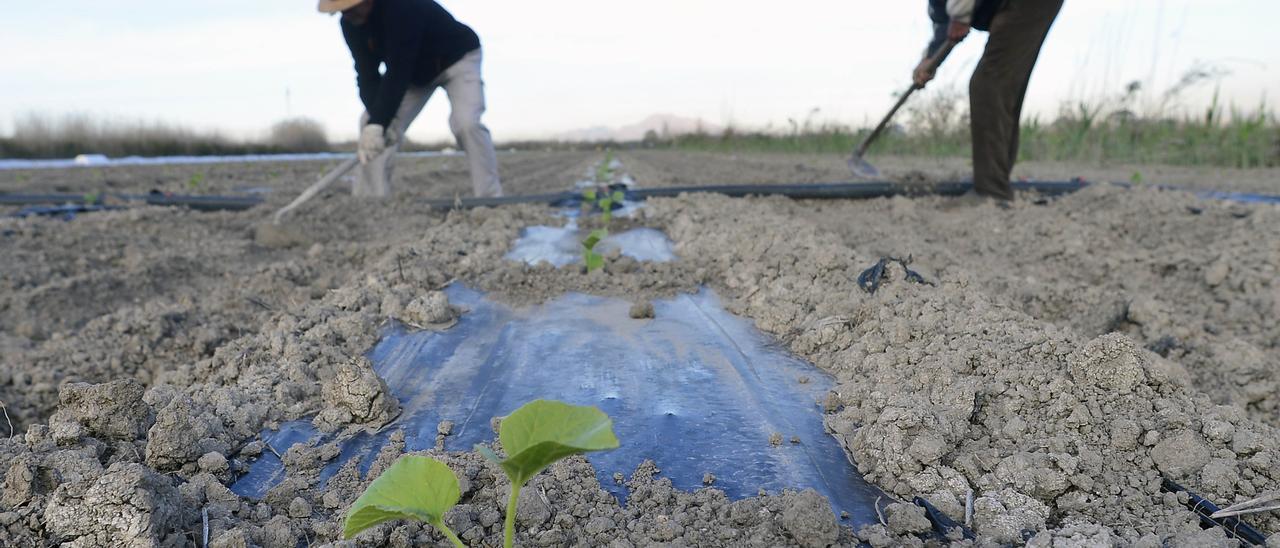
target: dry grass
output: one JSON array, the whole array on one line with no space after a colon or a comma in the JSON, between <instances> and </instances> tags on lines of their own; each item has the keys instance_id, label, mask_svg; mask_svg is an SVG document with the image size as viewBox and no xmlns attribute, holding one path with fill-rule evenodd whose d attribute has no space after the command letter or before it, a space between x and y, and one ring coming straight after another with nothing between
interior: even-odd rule
<instances>
[{"instance_id":1,"label":"dry grass","mask_svg":"<svg viewBox=\"0 0 1280 548\"><path fill-rule=\"evenodd\" d=\"M1234 105L1224 106L1215 92L1211 104L1199 112L1179 108L1179 97L1188 89L1215 77L1212 71L1195 67L1168 89L1158 93L1144 93L1140 82L1130 82L1119 94L1063 104L1055 118L1023 117L1019 159L1068 161L1101 164L1114 162L1183 165L1207 165L1244 168L1280 166L1280 119L1265 103L1248 110ZM971 152L967 96L953 88L941 87L912 98L899 120L871 149L879 154L968 157ZM730 127L719 135L702 134L674 137L651 145L700 150L849 153L870 130L833 123L815 123L813 111L804 122L789 121L789 128L743 132Z\"/></svg>"},{"instance_id":2,"label":"dry grass","mask_svg":"<svg viewBox=\"0 0 1280 548\"><path fill-rule=\"evenodd\" d=\"M103 154L114 157L129 156L216 155L286 152L321 152L330 149L323 128L315 121L298 118L281 121L270 128L266 142L256 142L233 139L216 132L195 130L172 124L160 122L102 120L81 113L55 116L30 113L15 118L11 137L0 137L0 158L67 158L82 154Z\"/></svg>"}]
</instances>

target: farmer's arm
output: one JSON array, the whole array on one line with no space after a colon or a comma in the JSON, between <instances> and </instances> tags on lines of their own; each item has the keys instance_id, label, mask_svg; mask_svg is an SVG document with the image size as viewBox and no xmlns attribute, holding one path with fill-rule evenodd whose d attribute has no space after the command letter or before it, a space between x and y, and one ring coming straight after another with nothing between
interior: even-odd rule
<instances>
[{"instance_id":1,"label":"farmer's arm","mask_svg":"<svg viewBox=\"0 0 1280 548\"><path fill-rule=\"evenodd\" d=\"M929 0L929 16L933 24L933 34L921 60L913 72L913 82L921 89L934 78L937 68L931 60L947 42L958 43L968 34L975 6L977 0Z\"/></svg>"},{"instance_id":2,"label":"farmer's arm","mask_svg":"<svg viewBox=\"0 0 1280 548\"><path fill-rule=\"evenodd\" d=\"M932 23L933 31L932 37L925 50L923 57L927 59L935 54L946 40L947 36L947 29L950 22L950 18L947 11L947 0L929 0L928 7L928 14Z\"/></svg>"},{"instance_id":3,"label":"farmer's arm","mask_svg":"<svg viewBox=\"0 0 1280 548\"><path fill-rule=\"evenodd\" d=\"M933 35L925 50L921 60L913 71L912 78L916 86L922 88L933 79L936 73L936 67L931 65L931 59L948 39L948 26L952 22L947 10L948 0L929 0L928 7L928 13L933 25Z\"/></svg>"},{"instance_id":4,"label":"farmer's arm","mask_svg":"<svg viewBox=\"0 0 1280 548\"><path fill-rule=\"evenodd\" d=\"M405 9L403 14L392 11L384 14L385 19L384 42L383 46L386 68L372 105L369 109L370 118L369 123L387 127L395 115L410 85L415 68L418 62L422 43L426 30L426 21L411 10ZM387 10L407 5L407 3L386 3Z\"/></svg>"},{"instance_id":5,"label":"farmer's arm","mask_svg":"<svg viewBox=\"0 0 1280 548\"><path fill-rule=\"evenodd\" d=\"M344 37L353 56L360 98L367 111L371 111L379 90L382 78L380 71L381 61L369 47L369 35L365 27L353 25L343 22L341 26Z\"/></svg>"},{"instance_id":6,"label":"farmer's arm","mask_svg":"<svg viewBox=\"0 0 1280 548\"><path fill-rule=\"evenodd\" d=\"M959 42L965 38L969 31L978 0L947 0L946 11L949 19L949 23L947 27L947 39L953 42Z\"/></svg>"}]
</instances>

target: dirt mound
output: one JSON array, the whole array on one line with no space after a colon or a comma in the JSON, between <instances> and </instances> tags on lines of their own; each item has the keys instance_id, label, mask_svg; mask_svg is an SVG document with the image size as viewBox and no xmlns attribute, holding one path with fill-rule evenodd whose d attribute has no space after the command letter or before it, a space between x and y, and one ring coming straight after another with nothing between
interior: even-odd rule
<instances>
[{"instance_id":1,"label":"dirt mound","mask_svg":"<svg viewBox=\"0 0 1280 548\"><path fill-rule=\"evenodd\" d=\"M732 274L722 281L742 297L739 310L843 381L836 391L841 409L828 417L829 427L844 443L866 476L898 496L922 494L956 518L967 491L975 491L975 525L980 534L1000 542L1016 542L1042 529L1078 523L1101 525L1124 543L1159 542L1200 529L1184 508L1159 490L1162 474L1217 500L1234 501L1280 487L1274 461L1280 454L1280 433L1251 405L1217 405L1198 385L1223 366L1193 376L1183 365L1145 349L1122 333L1090 334L1086 325L1078 329L1037 320L987 289L998 283L1012 285L1017 273L991 277L992 262L973 270L931 259L926 276L935 286L907 282L900 266L892 263L888 281L873 297L864 295L846 264L873 265L864 248L846 247L821 223L805 223L762 200L734 208L724 199L702 198L663 205L674 208L670 230L682 256L710 256ZM911 200L886 200L848 207L863 210L904 209L927 217ZM1270 324L1222 321L1266 345ZM1077 204L1116 198L1117 191L1101 189L1073 198ZM1070 198L1038 216L1074 216ZM746 218L773 231L728 230ZM921 234L907 223L890 225L901 239ZM1243 298L1242 310L1272 306L1271 300ZM963 216L980 227L988 212L976 209ZM1277 530L1280 518L1259 517L1263 530ZM1167 202L1199 203L1185 196L1159 196ZM1268 269L1269 254L1249 260ZM1224 381L1217 377L1207 385L1212 395ZM1274 375L1277 369L1264 362L1255 367ZM1272 215L1260 207L1256 220ZM1243 284L1244 291L1270 291ZM738 252L752 259L737 263ZM860 218L860 227L877 220Z\"/></svg>"}]
</instances>

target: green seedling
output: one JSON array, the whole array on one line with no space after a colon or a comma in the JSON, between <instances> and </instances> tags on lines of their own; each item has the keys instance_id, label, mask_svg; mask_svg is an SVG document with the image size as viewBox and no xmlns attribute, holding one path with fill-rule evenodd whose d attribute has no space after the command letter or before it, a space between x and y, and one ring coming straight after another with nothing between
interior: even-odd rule
<instances>
[{"instance_id":1,"label":"green seedling","mask_svg":"<svg viewBox=\"0 0 1280 548\"><path fill-rule=\"evenodd\" d=\"M514 541L514 525L519 493L522 486L554 462L575 454L616 448L620 445L613 432L611 419L597 408L547 400L535 400L524 405L502 420L498 437L508 457L503 460L487 447L477 446L477 451L501 467L510 480L511 488L504 527L504 547L511 548ZM343 537L348 540L367 529L388 521L403 519L416 519L434 526L458 548L466 545L444 524L444 516L461 499L458 479L447 465L428 457L410 455L402 457L373 481L348 512L344 524Z\"/></svg>"},{"instance_id":2,"label":"green seedling","mask_svg":"<svg viewBox=\"0 0 1280 548\"><path fill-rule=\"evenodd\" d=\"M608 230L603 228L592 230L582 243L583 249L583 258L588 272L603 268L604 264L603 256L595 250L595 246L602 240L608 236Z\"/></svg>"},{"instance_id":3,"label":"green seedling","mask_svg":"<svg viewBox=\"0 0 1280 548\"><path fill-rule=\"evenodd\" d=\"M612 150L607 150L605 160L597 167L596 174L596 181L598 184L607 185L612 179L612 168L610 167L613 159L613 154Z\"/></svg>"},{"instance_id":4,"label":"green seedling","mask_svg":"<svg viewBox=\"0 0 1280 548\"><path fill-rule=\"evenodd\" d=\"M607 224L611 221L612 215L612 208L613 204L622 202L625 197L622 191L616 189L614 192L596 202L601 209L603 221Z\"/></svg>"},{"instance_id":5,"label":"green seedling","mask_svg":"<svg viewBox=\"0 0 1280 548\"><path fill-rule=\"evenodd\" d=\"M1144 180L1143 176L1141 172L1135 170L1130 177L1130 182L1133 184L1138 185L1142 184Z\"/></svg>"},{"instance_id":6,"label":"green seedling","mask_svg":"<svg viewBox=\"0 0 1280 548\"><path fill-rule=\"evenodd\" d=\"M187 185L190 190L194 191L199 189L205 178L205 174L201 172L191 175L187 182Z\"/></svg>"},{"instance_id":7,"label":"green seedling","mask_svg":"<svg viewBox=\"0 0 1280 548\"><path fill-rule=\"evenodd\" d=\"M507 508L504 531L504 548L512 548L516 511L520 489L532 478L555 462L575 454L618 448L619 443L612 429L612 421L605 413L594 407L572 405L556 401L536 400L523 406L501 421L499 437L507 458L501 459L490 449L477 445L477 450L501 467L512 484Z\"/></svg>"},{"instance_id":8,"label":"green seedling","mask_svg":"<svg viewBox=\"0 0 1280 548\"><path fill-rule=\"evenodd\" d=\"M604 228L592 231L582 243L583 247L583 259L588 272L603 268L604 264L604 259L602 255L595 251L595 246L609 234L607 228L612 219L613 204L621 203L626 197L622 190L607 191L607 185L612 179L612 171L610 165L613 159L613 150L607 150L605 159L596 169L596 183L605 189L604 193L595 189L588 189L583 191L582 196L583 200L582 209L585 214L593 205L601 210Z\"/></svg>"},{"instance_id":9,"label":"green seedling","mask_svg":"<svg viewBox=\"0 0 1280 548\"><path fill-rule=\"evenodd\" d=\"M604 197L597 201L597 205L601 208L603 222L607 224L611 221L612 213L612 207L614 200L610 197Z\"/></svg>"},{"instance_id":10,"label":"green seedling","mask_svg":"<svg viewBox=\"0 0 1280 548\"><path fill-rule=\"evenodd\" d=\"M87 192L82 197L83 203L86 205L93 205L97 204L100 198L100 194L96 192Z\"/></svg>"},{"instance_id":11,"label":"green seedling","mask_svg":"<svg viewBox=\"0 0 1280 548\"><path fill-rule=\"evenodd\" d=\"M587 189L582 192L583 206L582 208L585 213L593 205L601 209L603 219L606 224L612 219L612 206L616 203L624 202L625 196L624 192L620 190L616 190L610 193L601 193L594 189Z\"/></svg>"},{"instance_id":12,"label":"green seedling","mask_svg":"<svg viewBox=\"0 0 1280 548\"><path fill-rule=\"evenodd\" d=\"M369 528L387 521L402 519L416 519L427 523L439 530L458 548L466 547L455 533L446 526L443 520L445 513L456 505L461 495L457 478L447 465L428 457L409 455L402 457L376 479L356 501L346 516L343 533L344 539L348 539Z\"/></svg>"}]
</instances>

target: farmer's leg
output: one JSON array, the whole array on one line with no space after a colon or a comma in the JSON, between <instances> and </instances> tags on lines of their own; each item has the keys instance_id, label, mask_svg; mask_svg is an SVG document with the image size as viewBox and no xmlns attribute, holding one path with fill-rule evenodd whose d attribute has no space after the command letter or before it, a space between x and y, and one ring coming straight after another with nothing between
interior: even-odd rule
<instances>
[{"instance_id":1,"label":"farmer's leg","mask_svg":"<svg viewBox=\"0 0 1280 548\"><path fill-rule=\"evenodd\" d=\"M410 125L426 105L434 90L434 86L410 87L409 88L387 130L389 141L387 149L376 158L358 168L356 185L353 189L353 194L360 196L385 197L390 195L395 159L403 141L405 133ZM365 113L361 120L361 128L367 120L369 114Z\"/></svg>"},{"instance_id":2,"label":"farmer's leg","mask_svg":"<svg viewBox=\"0 0 1280 548\"><path fill-rule=\"evenodd\" d=\"M992 21L985 51L970 81L971 123L975 190L980 194L1011 200L1010 174L1017 156L1021 107L1038 54L1049 29L1062 5L1063 0L1008 0Z\"/></svg>"},{"instance_id":3,"label":"farmer's leg","mask_svg":"<svg viewBox=\"0 0 1280 548\"><path fill-rule=\"evenodd\" d=\"M451 104L450 127L460 148L465 151L469 162L474 194L478 197L497 197L503 195L494 147L489 130L480 120L485 109L484 88L481 73L482 52L478 49L469 53L445 71L441 78L441 85L448 95Z\"/></svg>"}]
</instances>

